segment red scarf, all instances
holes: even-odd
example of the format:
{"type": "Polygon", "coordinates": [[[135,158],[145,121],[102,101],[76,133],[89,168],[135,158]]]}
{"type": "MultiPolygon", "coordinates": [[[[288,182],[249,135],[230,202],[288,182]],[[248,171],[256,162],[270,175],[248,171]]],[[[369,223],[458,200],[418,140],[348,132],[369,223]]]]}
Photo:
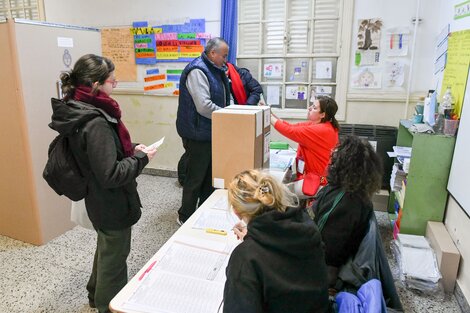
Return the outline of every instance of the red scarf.
{"type": "Polygon", "coordinates": [[[74,100],[81,101],[92,105],[104,111],[112,117],[118,119],[117,129],[119,138],[124,151],[125,156],[128,157],[133,156],[134,153],[129,132],[121,120],[121,111],[119,105],[115,100],[110,97],[105,93],[98,90],[97,93],[92,93],[92,89],[93,88],[81,85],[75,89],[74,100]]]}
{"type": "Polygon", "coordinates": [[[231,63],[225,63],[228,67],[228,76],[230,79],[232,84],[232,88],[234,96],[235,99],[238,104],[243,105],[247,103],[247,96],[242,82],[239,74],[235,68],[231,63]]]}

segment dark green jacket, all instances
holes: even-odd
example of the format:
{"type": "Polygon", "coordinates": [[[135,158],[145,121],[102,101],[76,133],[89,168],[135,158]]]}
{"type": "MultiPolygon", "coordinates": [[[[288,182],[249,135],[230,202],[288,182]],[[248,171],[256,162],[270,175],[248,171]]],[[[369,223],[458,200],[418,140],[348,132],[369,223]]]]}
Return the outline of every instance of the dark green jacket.
{"type": "Polygon", "coordinates": [[[139,152],[131,157],[125,157],[117,132],[117,120],[93,106],[82,102],[76,103],[72,102],[66,103],[52,98],[53,115],[50,127],[62,134],[72,134],[70,141],[71,148],[82,172],[89,178],[87,193],[85,197],[85,203],[89,217],[94,227],[98,229],[117,230],[127,228],[136,223],[141,215],[141,204],[137,189],[136,178],[149,161],[145,153],[139,152]]]}

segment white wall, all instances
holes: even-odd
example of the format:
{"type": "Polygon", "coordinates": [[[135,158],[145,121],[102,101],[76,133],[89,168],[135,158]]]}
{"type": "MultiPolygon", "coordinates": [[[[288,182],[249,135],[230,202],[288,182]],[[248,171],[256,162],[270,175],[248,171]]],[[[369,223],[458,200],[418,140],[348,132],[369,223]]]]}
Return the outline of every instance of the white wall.
{"type": "MultiPolygon", "coordinates": [[[[434,42],[438,32],[437,21],[439,12],[435,9],[438,5],[440,0],[420,1],[419,17],[423,20],[418,26],[415,55],[413,63],[413,70],[411,74],[411,93],[408,106],[406,105],[407,97],[407,84],[410,79],[409,73],[411,58],[412,42],[411,42],[408,55],[404,57],[398,57],[392,58],[403,60],[407,65],[404,87],[386,88],[371,90],[349,88],[347,100],[346,123],[352,123],[397,126],[399,119],[411,116],[414,110],[414,106],[420,97],[425,95],[427,90],[432,88],[434,48],[434,42]]],[[[353,30],[350,55],[350,68],[354,68],[354,57],[356,49],[356,37],[358,29],[358,20],[366,18],[381,18],[383,23],[381,42],[381,47],[387,44],[386,29],[393,27],[406,27],[410,29],[410,42],[413,38],[414,26],[411,21],[416,15],[418,0],[400,0],[393,1],[385,0],[356,0],[353,24],[353,30]]],[[[384,66],[387,59],[386,50],[382,48],[380,66],[384,66]]]]}
{"type": "MultiPolygon", "coordinates": [[[[44,0],[46,21],[50,22],[102,28],[120,26],[129,26],[135,21],[147,21],[152,25],[170,23],[174,24],[183,22],[188,18],[206,18],[206,31],[215,36],[220,36],[220,23],[221,1],[217,0],[194,1],[176,0],[169,1],[145,0],[130,1],[126,0],[102,0],[98,1],[88,0],[77,1],[73,0],[44,0]]],[[[178,98],[174,96],[146,96],[141,94],[116,92],[113,96],[120,104],[123,112],[123,119],[130,132],[133,141],[148,144],[153,143],[162,136],[166,137],[165,142],[155,157],[147,167],[151,168],[175,171],[180,157],[183,151],[181,140],[177,134],[175,125],[178,102],[178,98]]]]}
{"type": "Polygon", "coordinates": [[[186,18],[206,18],[206,31],[216,35],[220,35],[220,23],[221,1],[217,0],[194,1],[178,0],[167,1],[159,0],[137,0],[133,1],[125,0],[101,0],[97,1],[91,0],[43,0],[45,8],[45,17],[48,22],[54,22],[85,26],[103,27],[118,26],[126,26],[135,21],[148,21],[152,24],[177,23],[186,18]]]}

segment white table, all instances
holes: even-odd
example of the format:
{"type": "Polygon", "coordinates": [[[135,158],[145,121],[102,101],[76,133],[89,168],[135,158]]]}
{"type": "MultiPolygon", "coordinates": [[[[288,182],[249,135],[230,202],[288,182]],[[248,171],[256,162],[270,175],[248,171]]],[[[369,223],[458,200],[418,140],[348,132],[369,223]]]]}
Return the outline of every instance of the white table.
{"type": "MultiPolygon", "coordinates": [[[[151,286],[154,276],[160,275],[155,280],[153,286],[157,286],[158,279],[164,279],[166,275],[161,269],[165,266],[165,258],[170,258],[169,256],[177,248],[182,248],[186,249],[189,247],[199,251],[199,244],[203,245],[208,255],[217,252],[221,259],[225,256],[224,264],[220,264],[221,269],[217,273],[216,278],[212,281],[205,282],[202,286],[210,289],[209,292],[204,292],[206,299],[202,297],[201,301],[206,301],[210,300],[217,303],[217,308],[210,311],[199,311],[202,313],[216,313],[223,298],[223,290],[225,279],[225,269],[231,252],[235,246],[239,243],[232,231],[227,231],[227,235],[221,235],[208,233],[203,229],[194,229],[193,224],[204,214],[212,214],[215,210],[212,208],[221,201],[226,201],[227,195],[227,190],[223,189],[215,191],[158,251],[112,300],[110,303],[110,309],[114,312],[140,313],[145,312],[196,312],[193,305],[184,302],[190,302],[186,296],[192,292],[195,297],[198,292],[203,292],[200,289],[189,291],[184,288],[191,288],[191,283],[195,282],[194,278],[186,276],[184,266],[176,270],[178,275],[176,276],[167,276],[168,280],[174,281],[178,281],[182,283],[181,294],[175,293],[169,296],[165,295],[165,299],[173,302],[165,307],[167,311],[155,309],[149,309],[148,307],[135,305],[137,299],[141,299],[148,290],[146,285],[151,286]],[[231,247],[229,251],[220,251],[223,247],[231,247]],[[185,306],[191,305],[191,310],[187,311],[183,308],[185,306]],[[212,248],[208,247],[209,242],[212,248]],[[212,299],[207,299],[207,297],[212,297],[212,299]],[[180,243],[184,240],[184,244],[180,243]],[[173,296],[173,300],[169,299],[173,296]]],[[[238,220],[231,220],[235,217],[227,216],[227,220],[234,224],[238,220]]],[[[216,212],[223,212],[224,209],[220,208],[216,212]]],[[[167,264],[170,267],[174,264],[167,264]]],[[[206,265],[212,268],[211,264],[206,265]]],[[[171,289],[164,292],[171,292],[171,289]]],[[[204,253],[200,251],[200,256],[204,253]]]]}
{"type": "MultiPolygon", "coordinates": [[[[226,189],[220,189],[215,191],[154,255],[143,267],[110,302],[110,309],[114,312],[139,313],[156,312],[187,312],[196,313],[195,305],[191,303],[191,294],[195,297],[201,288],[206,288],[200,300],[207,302],[211,309],[203,308],[198,312],[205,313],[215,313],[223,309],[219,306],[222,302],[225,279],[225,269],[232,250],[240,243],[230,229],[226,229],[227,235],[222,235],[206,232],[206,230],[193,228],[196,223],[200,223],[205,216],[216,216],[223,220],[226,213],[225,227],[232,227],[238,220],[233,214],[229,214],[226,189]],[[173,263],[179,263],[181,253],[194,253],[190,256],[195,259],[208,257],[207,268],[212,269],[211,263],[215,257],[219,256],[223,263],[217,266],[218,270],[213,280],[202,281],[203,279],[193,277],[188,271],[192,261],[185,264],[179,264],[177,268],[173,263]],[[181,284],[175,292],[171,291],[173,282],[181,284]],[[166,290],[157,291],[164,283],[168,284],[166,290]],[[169,262],[173,256],[175,262],[169,262]],[[167,269],[171,267],[171,273],[168,273],[167,269]],[[192,290],[193,286],[200,287],[192,290]],[[163,299],[157,299],[160,295],[163,299]],[[151,305],[153,299],[155,303],[151,305]],[[217,307],[213,306],[217,302],[217,307]]],[[[295,150],[271,150],[271,155],[276,155],[273,165],[268,172],[282,182],[289,173],[296,154],[295,150]],[[288,166],[281,166],[284,162],[288,166]]],[[[204,273],[204,263],[194,271],[204,273]]],[[[211,222],[217,222],[214,218],[211,222]]]]}

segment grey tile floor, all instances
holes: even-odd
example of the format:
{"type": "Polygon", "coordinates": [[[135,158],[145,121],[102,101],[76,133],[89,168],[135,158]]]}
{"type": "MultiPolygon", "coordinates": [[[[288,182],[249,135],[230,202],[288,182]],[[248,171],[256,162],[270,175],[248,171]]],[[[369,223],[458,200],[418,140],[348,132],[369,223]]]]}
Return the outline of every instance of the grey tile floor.
{"type": "MultiPolygon", "coordinates": [[[[96,241],[94,232],[78,226],[71,230],[42,246],[35,246],[0,235],[0,313],[91,313],[96,311],[88,307],[85,285],[91,272],[91,268],[96,241]]],[[[132,277],[177,229],[176,212],[180,204],[181,190],[178,186],[175,178],[145,175],[138,178],[139,190],[144,208],[142,218],[133,228],[132,250],[128,259],[129,277],[132,277]]],[[[422,296],[399,287],[399,292],[406,312],[461,312],[454,296],[448,296],[445,300],[422,296]]],[[[377,211],[382,236],[387,252],[391,238],[391,234],[386,214],[377,211]]],[[[391,267],[397,266],[391,261],[391,267]]]]}

